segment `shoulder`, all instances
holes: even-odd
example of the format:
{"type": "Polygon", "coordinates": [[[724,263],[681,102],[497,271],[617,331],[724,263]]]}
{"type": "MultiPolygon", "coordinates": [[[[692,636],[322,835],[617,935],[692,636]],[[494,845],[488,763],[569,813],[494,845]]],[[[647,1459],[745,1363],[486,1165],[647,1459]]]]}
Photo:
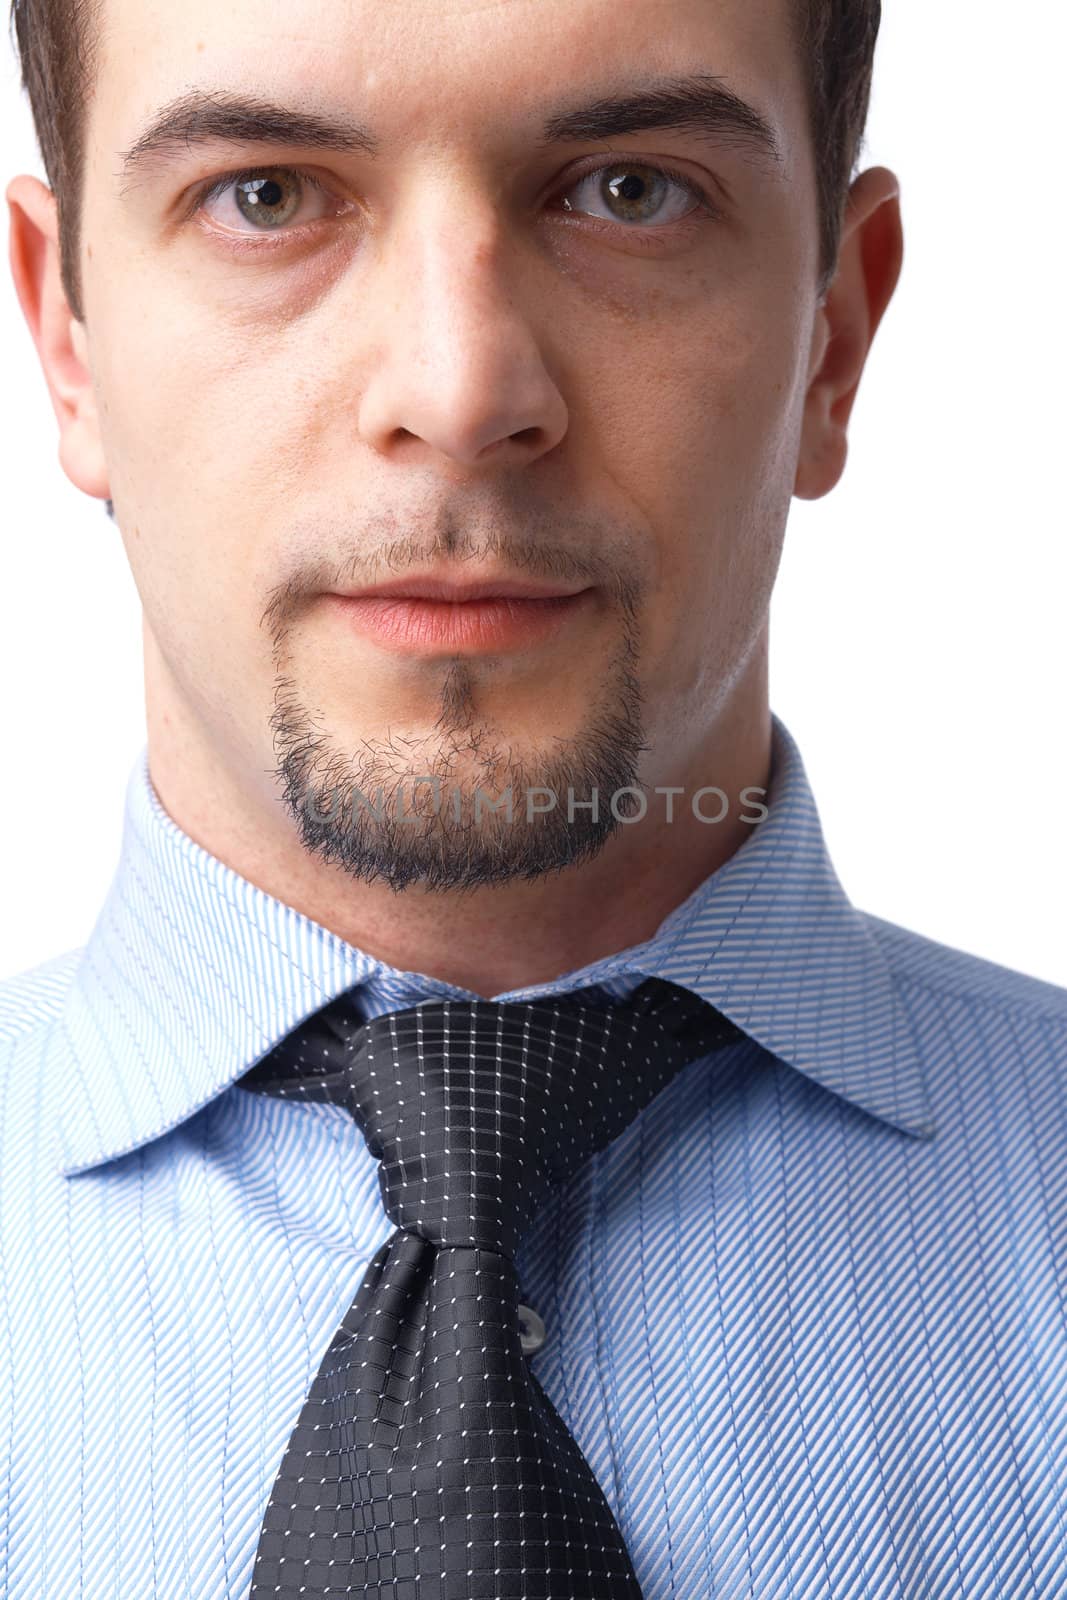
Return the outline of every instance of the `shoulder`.
{"type": "Polygon", "coordinates": [[[999,1011],[1067,1028],[1067,989],[979,956],[973,955],[866,912],[860,913],[878,943],[900,988],[920,991],[975,1011],[999,1011]]]}
{"type": "Polygon", "coordinates": [[[31,1032],[39,1025],[50,1023],[61,1010],[72,980],[84,950],[83,946],[59,954],[0,981],[0,1043],[11,1043],[31,1032]]]}

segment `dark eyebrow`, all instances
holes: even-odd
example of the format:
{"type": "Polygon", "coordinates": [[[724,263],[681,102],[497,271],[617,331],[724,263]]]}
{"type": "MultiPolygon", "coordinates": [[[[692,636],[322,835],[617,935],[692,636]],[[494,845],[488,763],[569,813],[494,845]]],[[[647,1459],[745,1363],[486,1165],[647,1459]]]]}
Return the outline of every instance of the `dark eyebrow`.
{"type": "Polygon", "coordinates": [[[180,148],[213,143],[242,144],[287,144],[375,155],[378,145],[368,129],[356,122],[272,103],[261,98],[222,91],[195,89],[167,103],[121,157],[120,174],[124,181],[123,194],[137,175],[168,161],[180,148]]]}
{"type": "Polygon", "coordinates": [[[609,139],[650,130],[676,130],[695,134],[718,144],[730,143],[747,148],[760,159],[780,165],[782,158],[772,125],[756,108],[722,85],[721,79],[707,73],[663,80],[604,97],[547,119],[542,144],[570,141],[609,139]]]}
{"type": "MultiPolygon", "coordinates": [[[[169,160],[180,148],[219,142],[230,144],[286,144],[378,156],[380,143],[367,126],[349,119],[277,104],[255,96],[195,88],[166,104],[120,159],[124,190],[137,175],[169,160]]],[[[719,144],[730,143],[747,149],[760,158],[780,165],[781,155],[773,129],[764,116],[711,75],[701,74],[659,81],[607,95],[549,116],[544,122],[540,147],[586,140],[606,140],[658,128],[690,132],[719,144]]]]}

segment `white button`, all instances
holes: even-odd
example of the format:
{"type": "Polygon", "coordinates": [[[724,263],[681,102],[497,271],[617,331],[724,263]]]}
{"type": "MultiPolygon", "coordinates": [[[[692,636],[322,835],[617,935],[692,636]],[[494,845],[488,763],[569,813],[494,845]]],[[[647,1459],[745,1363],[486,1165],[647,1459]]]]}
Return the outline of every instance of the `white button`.
{"type": "Polygon", "coordinates": [[[526,1305],[520,1304],[518,1308],[520,1339],[523,1353],[530,1356],[540,1350],[546,1339],[546,1329],[542,1320],[534,1310],[526,1305]]]}

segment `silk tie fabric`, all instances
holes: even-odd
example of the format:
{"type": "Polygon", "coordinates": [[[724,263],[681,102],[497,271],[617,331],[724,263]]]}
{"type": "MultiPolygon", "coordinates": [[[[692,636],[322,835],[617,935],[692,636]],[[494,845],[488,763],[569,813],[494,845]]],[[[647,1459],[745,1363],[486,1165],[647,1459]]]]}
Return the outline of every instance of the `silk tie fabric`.
{"type": "Polygon", "coordinates": [[[516,1251],[546,1195],[620,1134],[686,1064],[739,1036],[737,1027],[691,991],[652,977],[622,1003],[595,1004],[567,995],[527,1002],[432,1000],[365,1021],[345,994],[308,1019],[238,1081],[243,1089],[341,1105],[355,1118],[378,1165],[383,1204],[396,1229],[372,1258],[350,1308],[322,1360],[282,1459],[260,1532],[249,1600],[358,1596],[371,1600],[641,1600],[641,1592],[618,1525],[578,1445],[529,1368],[521,1343],[516,1251]]]}

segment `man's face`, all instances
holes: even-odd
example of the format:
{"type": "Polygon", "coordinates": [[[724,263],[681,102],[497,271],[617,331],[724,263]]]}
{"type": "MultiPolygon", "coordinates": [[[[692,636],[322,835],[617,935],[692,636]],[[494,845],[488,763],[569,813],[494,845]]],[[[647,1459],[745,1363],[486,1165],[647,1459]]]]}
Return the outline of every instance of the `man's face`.
{"type": "MultiPolygon", "coordinates": [[[[671,783],[688,770],[762,633],[794,483],[818,271],[815,184],[801,60],[787,0],[292,0],[268,9],[255,0],[106,0],[97,90],[91,106],[83,231],[86,333],[112,497],[150,635],[186,738],[196,740],[267,805],[358,780],[362,793],[419,775],[497,794],[508,783],[671,783]],[[542,636],[492,647],[397,648],[359,630],[327,594],[433,569],[464,579],[490,572],[594,591],[542,636]],[[377,152],[300,143],[178,142],[163,159],[123,175],[121,159],[165,104],[196,89],[252,97],[368,127],[377,152]],[[700,73],[758,109],[776,137],[779,161],[733,131],[667,128],[546,142],[545,123],[576,107],[700,73]]],[[[498,880],[562,863],[604,838],[578,826],[553,831],[484,829],[476,846],[447,819],[367,833],[343,860],[355,876],[393,860],[393,884],[498,880]]],[[[337,839],[308,826],[304,842],[322,852],[337,839]]]]}

